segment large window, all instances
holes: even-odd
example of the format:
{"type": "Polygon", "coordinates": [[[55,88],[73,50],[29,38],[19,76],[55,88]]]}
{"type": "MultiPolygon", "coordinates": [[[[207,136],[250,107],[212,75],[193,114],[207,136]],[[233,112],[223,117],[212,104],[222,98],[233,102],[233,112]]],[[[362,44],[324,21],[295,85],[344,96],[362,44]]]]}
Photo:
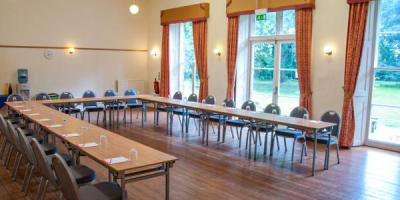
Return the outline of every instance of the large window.
{"type": "Polygon", "coordinates": [[[380,0],[378,8],[378,23],[376,35],[377,40],[376,45],[376,63],[373,72],[374,78],[372,92],[370,118],[370,129],[369,140],[398,145],[400,145],[400,0],[380,0]]]}
{"type": "Polygon", "coordinates": [[[279,12],[271,12],[266,14],[265,20],[258,20],[253,14],[250,18],[250,26],[249,49],[250,53],[249,66],[247,70],[248,77],[247,90],[246,94],[247,98],[253,100],[256,104],[258,110],[262,110],[270,103],[277,103],[281,108],[283,114],[288,115],[292,109],[299,105],[299,94],[297,70],[296,55],[295,32],[295,12],[291,10],[279,12]]]}
{"type": "Polygon", "coordinates": [[[185,22],[187,23],[182,23],[170,25],[170,75],[171,95],[178,91],[182,92],[184,96],[188,96],[193,93],[198,94],[200,85],[200,81],[198,76],[195,58],[193,39],[192,22],[185,22]]]}

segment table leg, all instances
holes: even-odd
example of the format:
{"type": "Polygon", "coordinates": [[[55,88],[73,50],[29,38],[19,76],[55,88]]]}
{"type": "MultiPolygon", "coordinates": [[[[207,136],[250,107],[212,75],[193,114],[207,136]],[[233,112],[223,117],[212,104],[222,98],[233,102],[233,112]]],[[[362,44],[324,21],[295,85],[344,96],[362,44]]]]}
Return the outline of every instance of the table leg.
{"type": "Polygon", "coordinates": [[[142,117],[141,122],[141,126],[143,129],[144,125],[144,117],[145,113],[144,115],[145,109],[145,107],[143,103],[142,109],[142,113],[140,114],[142,114],[141,119],[142,117]]]}
{"type": "Polygon", "coordinates": [[[122,194],[122,198],[123,200],[127,200],[128,198],[126,187],[125,174],[126,173],[122,173],[120,179],[121,177],[121,184],[122,194]]]}
{"type": "Polygon", "coordinates": [[[165,172],[166,170],[165,179],[166,183],[165,190],[165,196],[166,194],[165,199],[168,200],[169,200],[170,192],[170,179],[169,168],[170,168],[169,164],[166,164],[166,167],[165,172]]]}
{"type": "Polygon", "coordinates": [[[315,166],[316,158],[317,142],[317,130],[314,130],[313,135],[314,133],[314,137],[313,152],[313,157],[312,172],[312,176],[316,175],[315,174],[315,166]]]}
{"type": "Polygon", "coordinates": [[[257,126],[255,138],[254,153],[254,161],[256,161],[257,157],[257,148],[258,144],[257,144],[260,132],[259,134],[259,127],[257,126]]]}

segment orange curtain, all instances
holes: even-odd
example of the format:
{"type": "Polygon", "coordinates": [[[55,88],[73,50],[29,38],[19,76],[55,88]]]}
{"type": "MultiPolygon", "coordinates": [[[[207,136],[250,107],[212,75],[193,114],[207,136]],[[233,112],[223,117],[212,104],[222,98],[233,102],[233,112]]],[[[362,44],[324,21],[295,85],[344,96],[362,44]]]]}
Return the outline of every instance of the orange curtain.
{"type": "Polygon", "coordinates": [[[312,114],[312,101],[311,78],[311,55],[312,33],[312,8],[306,8],[304,9],[300,9],[296,10],[296,56],[298,68],[298,75],[300,94],[300,105],[306,108],[312,114]]]}
{"type": "Polygon", "coordinates": [[[364,41],[364,37],[367,17],[368,13],[368,8],[369,2],[363,2],[359,3],[350,3],[348,26],[347,39],[346,54],[345,63],[344,86],[344,97],[342,113],[342,125],[340,139],[340,146],[349,148],[353,145],[353,141],[355,128],[354,111],[353,98],[356,86],[357,79],[361,60],[364,41]]]}
{"type": "Polygon", "coordinates": [[[234,97],[234,90],[236,75],[236,65],[237,55],[238,43],[239,21],[239,16],[235,16],[233,17],[229,17],[228,20],[228,30],[227,51],[227,76],[228,74],[227,91],[226,98],[229,99],[233,99],[234,97]]]}
{"type": "Polygon", "coordinates": [[[206,98],[208,94],[208,82],[207,61],[207,21],[203,20],[204,21],[199,21],[193,22],[193,29],[194,47],[196,62],[197,67],[200,80],[200,84],[199,99],[200,101],[206,98]]]}
{"type": "Polygon", "coordinates": [[[168,97],[170,92],[170,83],[169,76],[170,72],[169,67],[169,25],[167,24],[163,25],[162,40],[162,44],[161,63],[161,72],[160,91],[160,96],[164,97],[168,97]]]}

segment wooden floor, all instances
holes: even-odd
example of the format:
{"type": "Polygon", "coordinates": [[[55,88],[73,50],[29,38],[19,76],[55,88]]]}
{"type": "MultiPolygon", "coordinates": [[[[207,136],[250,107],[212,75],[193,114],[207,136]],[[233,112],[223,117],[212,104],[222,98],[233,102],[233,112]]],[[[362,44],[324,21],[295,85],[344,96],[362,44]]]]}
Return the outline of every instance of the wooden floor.
{"type": "MultiPolygon", "coordinates": [[[[159,127],[153,127],[153,114],[149,112],[149,120],[144,129],[140,128],[139,120],[125,126],[121,123],[119,127],[112,130],[122,135],[179,158],[171,171],[171,199],[185,200],[190,199],[229,199],[233,200],[256,199],[400,199],[400,154],[393,152],[366,147],[355,148],[341,151],[341,164],[337,166],[335,150],[332,149],[330,170],[326,171],[322,170],[324,155],[322,145],[318,151],[317,174],[311,178],[311,171],[312,157],[308,156],[303,164],[299,164],[300,146],[296,150],[294,162],[290,161],[290,146],[286,154],[282,148],[279,152],[276,148],[273,157],[263,157],[260,147],[259,161],[248,160],[245,148],[238,149],[237,138],[233,139],[228,131],[226,144],[216,143],[216,134],[211,134],[209,146],[204,146],[193,125],[189,135],[182,136],[177,122],[174,128],[174,135],[170,137],[165,135],[165,117],[161,118],[159,127]]],[[[24,167],[20,169],[17,182],[13,182],[10,178],[10,172],[0,165],[0,200],[17,199],[33,199],[39,181],[35,178],[30,189],[30,194],[26,197],[20,192],[23,175],[24,167]]],[[[128,184],[128,191],[129,199],[164,199],[164,179],[160,177],[149,180],[128,184]]],[[[97,173],[97,181],[106,180],[106,170],[99,165],[83,157],[82,163],[94,168],[97,173]]],[[[56,193],[50,191],[46,199],[55,199],[56,193]]],[[[308,155],[312,155],[311,147],[308,155]]],[[[121,153],[128,150],[121,149],[121,153]]]]}

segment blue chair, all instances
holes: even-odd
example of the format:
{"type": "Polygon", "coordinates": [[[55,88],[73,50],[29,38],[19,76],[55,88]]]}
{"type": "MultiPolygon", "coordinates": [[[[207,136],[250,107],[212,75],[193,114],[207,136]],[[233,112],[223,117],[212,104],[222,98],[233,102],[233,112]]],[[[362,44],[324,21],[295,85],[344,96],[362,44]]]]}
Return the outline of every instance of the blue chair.
{"type": "MultiPolygon", "coordinates": [[[[115,100],[117,101],[106,102],[104,103],[105,107],[106,108],[104,109],[109,111],[109,115],[110,125],[112,125],[115,120],[115,114],[114,112],[116,109],[117,113],[117,126],[119,122],[119,114],[120,110],[124,110],[126,107],[126,105],[121,101],[115,100]]],[[[113,97],[117,96],[117,93],[113,90],[106,90],[104,94],[104,97],[113,97]]]]}
{"type": "MultiPolygon", "coordinates": [[[[218,123],[218,141],[220,141],[220,129],[222,124],[223,129],[222,134],[223,132],[222,139],[222,143],[226,142],[225,141],[226,133],[226,121],[229,119],[228,116],[219,114],[214,115],[210,116],[210,121],[216,123],[218,123]]],[[[226,107],[231,108],[235,108],[236,106],[234,101],[230,99],[225,99],[223,102],[223,106],[226,107]]],[[[231,133],[233,140],[234,138],[234,136],[233,131],[231,126],[231,133]]]]}
{"type": "Polygon", "coordinates": [[[11,102],[22,101],[24,100],[22,96],[17,94],[11,94],[13,95],[9,95],[7,98],[7,102],[11,102]]]}
{"type": "MultiPolygon", "coordinates": [[[[261,134],[259,133],[265,133],[264,142],[264,150],[263,154],[266,155],[267,150],[268,138],[268,134],[271,133],[271,143],[274,136],[273,132],[275,127],[276,127],[276,124],[272,124],[263,122],[261,123],[252,123],[251,125],[251,129],[256,132],[256,134],[255,138],[258,138],[261,145],[261,134]]],[[[279,115],[281,114],[281,110],[280,108],[277,104],[273,103],[267,105],[264,110],[264,113],[279,115]]],[[[257,150],[257,144],[255,147],[254,160],[256,160],[257,150]]],[[[279,146],[279,142],[277,145],[279,146]]]]}
{"type": "MultiPolygon", "coordinates": [[[[341,118],[339,114],[337,112],[333,111],[326,111],[321,117],[321,121],[336,124],[335,126],[328,129],[321,130],[317,135],[317,143],[323,144],[326,145],[325,154],[325,156],[324,169],[328,170],[329,166],[330,154],[330,148],[331,144],[336,146],[337,156],[337,164],[341,163],[340,162],[339,151],[339,146],[340,128],[341,118]]],[[[314,141],[314,136],[312,135],[308,135],[307,134],[306,139],[310,141],[314,141]]]]}
{"type": "MultiPolygon", "coordinates": [[[[79,113],[82,119],[82,111],[78,106],[78,105],[74,103],[75,104],[63,105],[60,108],[60,110],[63,112],[67,114],[75,114],[76,119],[77,118],[79,113]]],[[[64,92],[60,94],[60,99],[74,99],[74,96],[69,92],[64,92]]]]}
{"type": "MultiPolygon", "coordinates": [[[[239,141],[239,148],[241,147],[241,143],[242,137],[243,128],[250,125],[251,122],[250,121],[238,118],[233,118],[226,120],[226,125],[230,126],[231,127],[236,127],[239,141]],[[240,128],[240,131],[237,129],[240,128]]],[[[256,107],[255,103],[251,100],[248,100],[242,104],[241,109],[243,110],[256,111],[256,107]]],[[[248,143],[249,139],[248,141],[249,134],[247,134],[246,145],[246,149],[247,147],[248,143]]]]}
{"type": "MultiPolygon", "coordinates": [[[[132,123],[132,115],[133,109],[141,109],[142,117],[143,119],[144,109],[144,105],[142,103],[135,99],[130,99],[126,101],[126,107],[129,108],[130,112],[130,123],[132,123]]],[[[133,89],[129,89],[123,94],[126,96],[134,96],[138,93],[133,89]]],[[[124,120],[126,124],[126,109],[124,109],[124,120]]],[[[137,113],[137,117],[138,119],[138,114],[140,113],[137,113]]]]}
{"type": "MultiPolygon", "coordinates": [[[[162,112],[167,112],[171,111],[171,112],[175,109],[173,107],[161,105],[156,105],[156,110],[155,117],[156,125],[160,124],[159,123],[159,113],[162,112]]],[[[178,91],[179,92],[177,92],[173,95],[173,99],[178,100],[182,100],[183,98],[182,93],[178,91]]],[[[167,121],[169,121],[168,116],[167,114],[167,121]]],[[[170,114],[170,113],[166,113],[169,114],[170,114]]]]}
{"type": "MultiPolygon", "coordinates": [[[[305,134],[302,130],[298,130],[293,128],[288,127],[286,128],[276,129],[275,132],[275,137],[272,141],[270,156],[271,155],[273,154],[273,148],[275,140],[276,139],[278,144],[279,142],[278,138],[279,136],[284,137],[285,151],[286,153],[287,151],[286,138],[292,138],[293,140],[292,151],[292,155],[291,159],[293,162],[294,156],[295,144],[299,139],[303,139],[302,144],[303,145],[302,149],[305,149],[305,155],[307,155],[307,148],[305,140],[305,134]]],[[[290,114],[290,117],[301,118],[306,118],[308,119],[309,112],[304,108],[299,106],[293,109],[290,114]]],[[[303,156],[303,152],[302,150],[302,154],[303,156]]]]}
{"type": "MultiPolygon", "coordinates": [[[[82,117],[82,121],[84,118],[85,112],[88,113],[88,121],[90,124],[91,120],[91,113],[96,112],[97,112],[97,124],[99,124],[99,116],[100,112],[104,112],[104,116],[105,114],[104,106],[100,105],[96,102],[86,102],[82,104],[83,108],[82,117]]],[[[82,97],[83,98],[95,98],[96,96],[96,95],[93,91],[89,90],[88,90],[86,91],[85,91],[82,97]]]]}
{"type": "Polygon", "coordinates": [[[44,93],[40,93],[38,94],[37,94],[35,98],[37,101],[46,100],[51,100],[51,98],[48,94],[44,93]]]}

